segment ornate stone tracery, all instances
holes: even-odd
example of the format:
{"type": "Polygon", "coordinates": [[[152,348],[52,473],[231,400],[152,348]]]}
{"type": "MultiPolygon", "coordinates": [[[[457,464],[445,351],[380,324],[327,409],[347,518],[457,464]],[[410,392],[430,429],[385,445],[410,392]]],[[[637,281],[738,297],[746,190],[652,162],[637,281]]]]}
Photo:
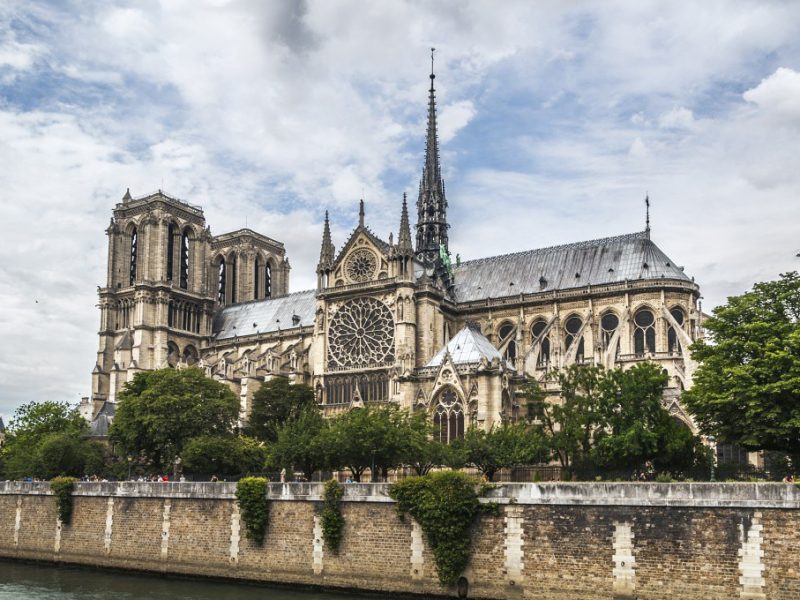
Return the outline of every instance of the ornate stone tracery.
{"type": "Polygon", "coordinates": [[[356,368],[383,365],[394,361],[394,323],[391,312],[385,304],[374,298],[355,298],[343,305],[331,319],[328,333],[329,349],[329,367],[356,368]]]}
{"type": "Polygon", "coordinates": [[[359,283],[373,279],[377,268],[377,258],[373,251],[366,248],[359,248],[350,254],[345,263],[345,267],[347,275],[351,281],[359,283]]]}

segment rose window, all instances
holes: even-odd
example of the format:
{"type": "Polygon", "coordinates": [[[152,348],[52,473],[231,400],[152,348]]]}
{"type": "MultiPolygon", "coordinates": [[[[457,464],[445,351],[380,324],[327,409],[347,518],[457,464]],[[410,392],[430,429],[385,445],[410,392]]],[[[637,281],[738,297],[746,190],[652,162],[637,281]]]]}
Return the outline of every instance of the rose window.
{"type": "Polygon", "coordinates": [[[390,311],[387,306],[375,298],[359,298],[350,301],[342,306],[331,319],[328,335],[329,349],[329,367],[355,368],[372,365],[385,364],[394,360],[393,348],[394,322],[390,311]]]}
{"type": "Polygon", "coordinates": [[[375,255],[370,249],[362,248],[353,252],[348,258],[346,262],[345,267],[348,277],[355,282],[364,282],[372,279],[377,269],[377,260],[375,255]]]}

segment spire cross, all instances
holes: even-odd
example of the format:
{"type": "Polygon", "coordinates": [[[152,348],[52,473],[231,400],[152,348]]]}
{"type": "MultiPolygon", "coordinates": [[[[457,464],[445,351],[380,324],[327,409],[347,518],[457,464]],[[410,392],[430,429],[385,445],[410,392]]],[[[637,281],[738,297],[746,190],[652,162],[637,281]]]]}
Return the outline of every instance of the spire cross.
{"type": "Polygon", "coordinates": [[[433,80],[435,78],[434,69],[434,53],[436,49],[432,47],[431,50],[431,73],[430,78],[433,80]]]}
{"type": "Polygon", "coordinates": [[[649,195],[647,192],[646,195],[645,201],[646,207],[646,232],[649,233],[650,231],[650,206],[649,195]]]}

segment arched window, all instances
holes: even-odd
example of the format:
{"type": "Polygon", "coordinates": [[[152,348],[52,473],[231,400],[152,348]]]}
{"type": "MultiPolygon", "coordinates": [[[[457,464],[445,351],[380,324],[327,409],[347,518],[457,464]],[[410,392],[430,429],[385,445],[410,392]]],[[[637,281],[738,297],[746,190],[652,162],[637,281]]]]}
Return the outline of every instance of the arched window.
{"type": "Polygon", "coordinates": [[[166,280],[171,282],[174,278],[174,255],[175,245],[176,227],[174,223],[170,223],[168,227],[167,247],[166,266],[166,280]]]}
{"type": "Polygon", "coordinates": [[[217,299],[219,303],[224,305],[226,297],[226,270],[227,266],[224,258],[220,257],[219,261],[220,259],[218,270],[218,284],[217,299]]]}
{"type": "MultiPolygon", "coordinates": [[[[499,330],[500,345],[506,342],[510,336],[514,333],[515,329],[514,325],[511,323],[504,323],[499,330]]],[[[506,348],[505,355],[506,360],[513,362],[516,358],[517,354],[515,340],[510,340],[506,348]]]]}
{"type": "MultiPolygon", "coordinates": [[[[682,351],[676,330],[671,324],[668,329],[667,341],[668,343],[668,352],[673,353],[680,354],[682,351]]],[[[670,313],[680,327],[683,327],[685,320],[685,315],[682,309],[678,307],[675,307],[670,310],[670,313]]]]}
{"type": "Polygon", "coordinates": [[[129,277],[129,284],[133,286],[136,280],[137,272],[138,235],[137,228],[133,227],[131,232],[130,245],[130,254],[129,277]]]}
{"type": "Polygon", "coordinates": [[[180,271],[180,288],[184,289],[188,289],[189,275],[189,267],[190,243],[188,231],[185,229],[181,237],[180,271]]]}
{"type": "Polygon", "coordinates": [[[271,265],[268,261],[265,267],[265,298],[271,298],[272,294],[272,272],[271,265]]]}
{"type": "Polygon", "coordinates": [[[254,269],[254,298],[255,300],[259,299],[260,289],[260,272],[262,268],[260,258],[257,254],[255,258],[254,269]]]}
{"type": "Polygon", "coordinates": [[[434,432],[433,433],[435,439],[442,443],[448,444],[464,435],[464,409],[454,389],[447,387],[438,396],[438,400],[433,417],[434,432]]]}
{"type": "Polygon", "coordinates": [[[568,318],[565,324],[565,347],[568,351],[573,343],[578,343],[575,362],[578,363],[583,362],[584,358],[584,340],[582,335],[578,340],[578,335],[582,327],[582,320],[577,316],[573,316],[568,318]]]}
{"type": "Polygon", "coordinates": [[[173,342],[169,341],[167,345],[168,354],[167,357],[167,361],[169,366],[174,368],[178,365],[180,358],[180,351],[177,345],[173,342]]]}
{"type": "MultiPolygon", "coordinates": [[[[550,345],[549,334],[541,337],[539,341],[540,347],[537,363],[537,367],[545,368],[549,365],[550,359],[550,345]]],[[[548,324],[543,320],[537,320],[532,327],[532,333],[534,340],[540,337],[548,324]]]]}
{"type": "Polygon", "coordinates": [[[189,366],[195,365],[198,361],[198,353],[195,347],[191,345],[187,345],[183,353],[183,361],[189,366]]]}
{"type": "Polygon", "coordinates": [[[635,313],[634,318],[635,329],[634,334],[634,351],[636,355],[643,356],[646,352],[655,353],[655,319],[653,313],[648,309],[641,309],[635,313]]]}
{"type": "Polygon", "coordinates": [[[607,349],[615,332],[619,325],[619,318],[612,312],[606,312],[601,318],[601,339],[603,348],[607,349]]]}
{"type": "Polygon", "coordinates": [[[231,292],[230,299],[231,303],[237,303],[237,285],[238,273],[237,262],[238,264],[237,256],[234,254],[231,259],[231,276],[231,292]]]}

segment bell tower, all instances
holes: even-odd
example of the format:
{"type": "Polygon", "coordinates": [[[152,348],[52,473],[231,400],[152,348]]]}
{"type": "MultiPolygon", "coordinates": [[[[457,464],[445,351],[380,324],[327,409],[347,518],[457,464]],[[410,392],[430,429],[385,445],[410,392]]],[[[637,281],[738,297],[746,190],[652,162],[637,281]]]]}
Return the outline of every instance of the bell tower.
{"type": "Polygon", "coordinates": [[[115,207],[108,229],[108,263],[106,285],[99,288],[101,318],[97,359],[92,378],[92,401],[95,413],[105,401],[114,402],[123,384],[139,371],[171,366],[192,365],[198,361],[201,341],[210,334],[215,297],[209,290],[207,256],[211,238],[201,209],[159,191],[139,198],[132,197],[129,190],[115,207]]]}

